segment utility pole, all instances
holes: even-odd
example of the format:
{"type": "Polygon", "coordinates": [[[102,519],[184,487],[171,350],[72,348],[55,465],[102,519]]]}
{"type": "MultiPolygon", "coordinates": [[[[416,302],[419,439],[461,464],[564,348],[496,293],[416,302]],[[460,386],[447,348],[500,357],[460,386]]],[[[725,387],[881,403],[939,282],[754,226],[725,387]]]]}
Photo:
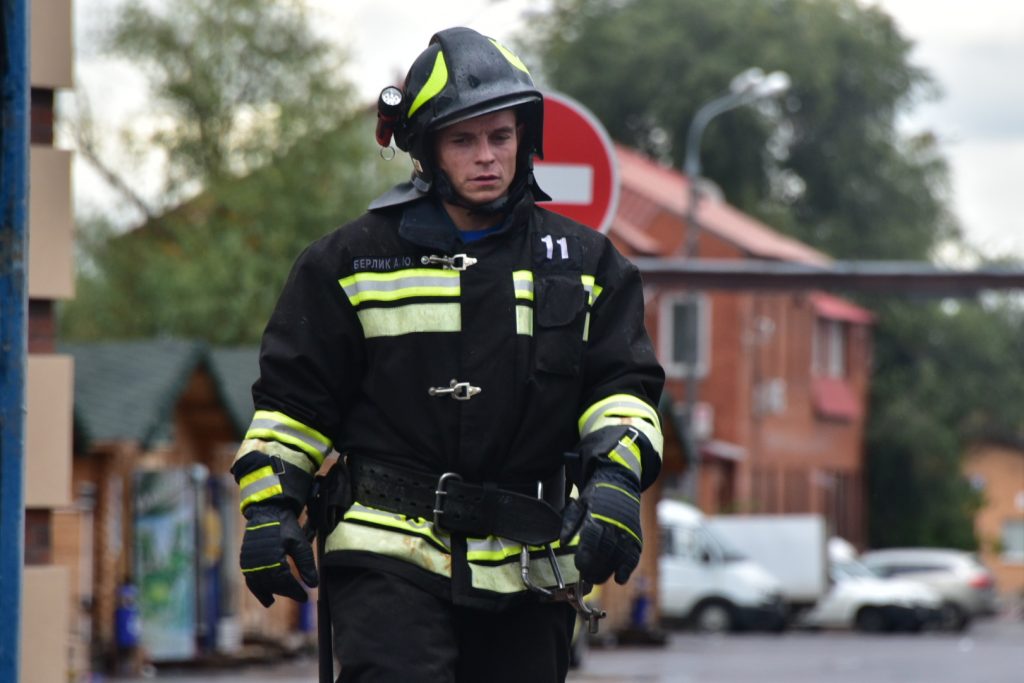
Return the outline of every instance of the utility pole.
{"type": "Polygon", "coordinates": [[[28,0],[0,0],[0,164],[0,681],[15,683],[19,680],[21,601],[24,551],[24,492],[25,375],[27,362],[27,240],[29,117],[28,0]]]}
{"type": "MultiPolygon", "coordinates": [[[[766,75],[759,67],[752,67],[735,76],[730,83],[728,92],[705,103],[698,108],[688,128],[683,171],[687,179],[689,190],[686,205],[686,225],[685,258],[692,265],[698,260],[700,226],[698,209],[701,198],[700,187],[702,167],[700,155],[701,140],[706,127],[716,116],[740,107],[782,94],[790,88],[790,78],[786,73],[777,71],[766,75]]],[[[683,488],[684,494],[695,506],[700,507],[700,470],[701,464],[700,445],[694,433],[695,417],[699,388],[697,373],[700,356],[700,335],[706,333],[700,321],[699,308],[700,298],[698,289],[691,286],[688,291],[688,307],[692,314],[691,330],[693,337],[692,356],[687,360],[685,400],[686,429],[683,438],[686,451],[687,467],[683,488]]]]}

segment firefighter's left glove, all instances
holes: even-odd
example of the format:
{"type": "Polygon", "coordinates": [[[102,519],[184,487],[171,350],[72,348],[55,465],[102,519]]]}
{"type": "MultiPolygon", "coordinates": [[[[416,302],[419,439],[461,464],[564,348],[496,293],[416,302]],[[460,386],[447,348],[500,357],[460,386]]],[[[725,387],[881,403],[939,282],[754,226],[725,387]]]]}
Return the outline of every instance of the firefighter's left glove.
{"type": "Polygon", "coordinates": [[[308,587],[318,586],[318,577],[312,547],[299,525],[295,512],[290,508],[275,502],[262,502],[249,505],[244,512],[247,521],[240,552],[240,564],[248,588],[266,608],[275,602],[274,594],[303,602],[307,602],[307,592],[292,573],[287,558],[291,557],[294,561],[300,577],[308,587]]]}
{"type": "Polygon", "coordinates": [[[640,520],[640,481],[636,474],[630,469],[610,460],[603,459],[599,461],[578,499],[571,500],[563,512],[563,523],[560,538],[563,545],[567,544],[579,533],[579,544],[575,556],[575,564],[583,580],[595,584],[603,583],[613,575],[617,583],[624,584],[638,564],[643,544],[640,520]]]}

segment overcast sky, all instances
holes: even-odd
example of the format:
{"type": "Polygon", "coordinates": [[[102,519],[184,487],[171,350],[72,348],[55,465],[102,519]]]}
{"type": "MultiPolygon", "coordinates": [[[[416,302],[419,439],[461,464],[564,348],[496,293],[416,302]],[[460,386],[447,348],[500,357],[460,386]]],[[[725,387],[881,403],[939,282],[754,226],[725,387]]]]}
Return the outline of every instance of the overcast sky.
{"type": "MultiPolygon", "coordinates": [[[[911,59],[929,70],[945,91],[941,101],[919,107],[904,124],[910,129],[930,128],[938,134],[952,169],[954,207],[973,243],[989,254],[1011,253],[1024,257],[1024,226],[1018,206],[1024,181],[1024,79],[1018,73],[1024,65],[1024,2],[1009,0],[867,0],[882,7],[894,17],[902,32],[917,44],[911,59]]],[[[546,0],[431,0],[425,3],[402,0],[307,0],[316,13],[317,26],[349,48],[351,59],[348,75],[368,101],[406,69],[436,29],[464,24],[499,39],[508,39],[522,24],[523,10],[546,6],[546,0]]],[[[77,81],[89,94],[98,115],[107,103],[116,103],[117,111],[128,115],[143,104],[129,92],[140,85],[124,66],[116,67],[100,61],[89,50],[89,34],[109,19],[109,7],[118,0],[75,0],[78,40],[80,44],[77,81]],[[109,76],[115,68],[118,78],[109,76]]],[[[106,201],[94,178],[81,163],[76,164],[76,202],[84,207],[106,201]]]]}

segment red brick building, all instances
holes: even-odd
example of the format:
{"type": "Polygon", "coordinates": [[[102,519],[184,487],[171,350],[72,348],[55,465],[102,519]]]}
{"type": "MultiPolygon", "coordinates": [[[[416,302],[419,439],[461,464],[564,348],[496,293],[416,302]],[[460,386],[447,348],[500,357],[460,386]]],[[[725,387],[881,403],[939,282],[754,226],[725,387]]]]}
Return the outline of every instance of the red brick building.
{"type": "MultiPolygon", "coordinates": [[[[664,475],[644,499],[643,521],[646,543],[640,566],[626,588],[607,586],[600,599],[609,612],[608,630],[619,631],[635,620],[637,599],[643,596],[656,605],[658,544],[655,508],[660,497],[683,495],[688,466],[683,444],[689,368],[696,367],[694,434],[699,454],[697,502],[705,512],[821,513],[827,520],[830,531],[862,546],[866,538],[863,492],[863,446],[871,356],[871,312],[824,292],[701,291],[692,296],[682,279],[677,286],[646,286],[647,326],[669,379],[661,407],[666,438],[664,475]]],[[[674,258],[685,255],[689,182],[682,174],[619,145],[620,201],[609,235],[626,256],[674,258]]],[[[778,232],[715,197],[704,197],[699,205],[697,254],[709,259],[761,259],[815,265],[829,263],[830,257],[778,232]]],[[[650,609],[643,621],[649,625],[657,618],[650,609]]]]}
{"type": "MultiPolygon", "coordinates": [[[[692,300],[683,280],[678,287],[648,287],[648,326],[669,379],[663,408],[673,415],[684,415],[687,385],[695,346],[697,421],[694,432],[700,447],[699,504],[706,511],[811,512],[825,514],[832,531],[858,544],[864,541],[862,472],[864,427],[871,356],[871,313],[840,298],[820,292],[703,291],[692,300]]],[[[674,257],[683,256],[689,188],[687,178],[626,148],[617,147],[621,178],[621,200],[611,236],[623,252],[631,255],[674,257]]],[[[718,259],[762,259],[824,266],[830,260],[826,255],[776,231],[714,197],[704,197],[699,206],[699,257],[718,259]]],[[[666,489],[680,488],[685,467],[678,430],[668,427],[675,435],[666,446],[666,489]]]]}

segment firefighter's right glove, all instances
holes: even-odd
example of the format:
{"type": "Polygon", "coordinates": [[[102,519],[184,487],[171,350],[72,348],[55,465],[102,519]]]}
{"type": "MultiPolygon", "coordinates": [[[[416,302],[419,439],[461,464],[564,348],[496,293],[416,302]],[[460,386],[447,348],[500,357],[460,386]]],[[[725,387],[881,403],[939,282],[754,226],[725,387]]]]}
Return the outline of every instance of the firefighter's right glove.
{"type": "Polygon", "coordinates": [[[300,602],[307,602],[307,592],[292,573],[287,558],[292,558],[304,583],[311,588],[319,584],[312,546],[299,526],[295,511],[274,501],[250,504],[243,512],[247,520],[240,553],[240,565],[248,588],[264,607],[268,607],[275,602],[274,594],[291,598],[300,602]]]}
{"type": "Polygon", "coordinates": [[[309,498],[314,475],[295,463],[307,464],[300,453],[289,460],[252,450],[234,461],[231,471],[240,487],[241,509],[247,521],[240,554],[240,565],[248,587],[266,608],[273,604],[275,593],[304,603],[307,599],[307,593],[292,574],[288,561],[289,556],[293,559],[304,582],[311,587],[319,585],[311,544],[298,525],[297,516],[309,498]]]}
{"type": "Polygon", "coordinates": [[[570,501],[563,513],[563,523],[560,538],[563,545],[567,544],[579,533],[579,543],[575,556],[575,564],[583,580],[595,584],[603,583],[613,575],[617,583],[624,584],[639,562],[642,545],[642,535],[640,521],[640,481],[630,469],[609,460],[599,462],[579,497],[570,501]]]}

